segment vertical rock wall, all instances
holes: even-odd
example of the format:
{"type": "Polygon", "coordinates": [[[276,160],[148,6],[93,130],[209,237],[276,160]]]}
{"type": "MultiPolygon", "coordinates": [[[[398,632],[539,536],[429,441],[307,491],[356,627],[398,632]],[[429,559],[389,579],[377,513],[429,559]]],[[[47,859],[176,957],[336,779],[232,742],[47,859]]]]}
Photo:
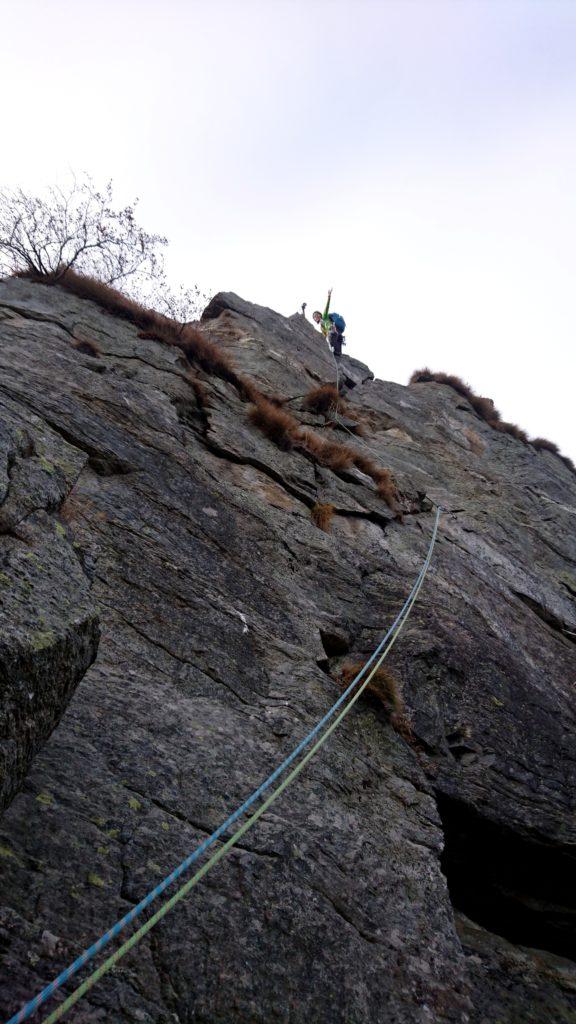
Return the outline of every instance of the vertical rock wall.
{"type": "MultiPolygon", "coordinates": [[[[369,655],[400,607],[422,563],[431,533],[433,501],[446,510],[429,578],[390,663],[402,683],[415,737],[411,745],[391,727],[389,711],[373,697],[364,698],[301,777],[227,858],[74,1012],[78,1021],[329,1024],[546,1023],[572,1024],[576,1011],[571,892],[563,880],[573,857],[575,548],[576,479],[557,458],[490,430],[459,395],[435,383],[407,387],[375,380],[361,364],[344,360],[350,423],[363,421],[365,440],[353,440],[341,423],[306,411],[303,399],[312,386],[334,379],[334,362],[320,337],[302,317],[285,318],[227,294],[213,301],[203,328],[264,391],[278,395],[298,420],[326,437],[361,446],[398,478],[405,513],[402,525],[378,496],[370,479],[354,469],[334,472],[297,450],[281,451],[251,424],[241,395],[230,384],[198,372],[201,389],[192,389],[181,354],[61,290],[15,281],[0,285],[0,399],[47,436],[63,439],[75,473],[39,516],[60,522],[75,546],[74,566],[89,577],[103,632],[97,659],[3,820],[0,842],[0,1011],[7,1016],[134,903],[222,820],[305,734],[337,697],[342,666],[369,655]],[[317,502],[334,507],[330,533],[317,528],[310,513],[317,502]]],[[[67,603],[54,577],[53,598],[67,603]]]]}

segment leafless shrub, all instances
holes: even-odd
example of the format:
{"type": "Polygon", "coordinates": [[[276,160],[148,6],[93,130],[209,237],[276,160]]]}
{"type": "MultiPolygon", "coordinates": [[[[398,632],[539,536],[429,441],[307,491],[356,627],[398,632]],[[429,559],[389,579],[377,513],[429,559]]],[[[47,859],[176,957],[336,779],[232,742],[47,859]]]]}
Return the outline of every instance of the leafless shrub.
{"type": "Polygon", "coordinates": [[[137,202],[119,208],[114,201],[111,181],[100,191],[88,175],[72,178],[67,188],[49,187],[42,196],[26,194],[22,189],[0,190],[0,275],[24,273],[56,283],[72,270],[110,285],[121,286],[126,294],[146,307],[155,309],[182,326],[199,318],[209,298],[196,286],[173,288],[168,282],[164,267],[164,251],[168,239],[145,231],[136,221],[137,202]]]}
{"type": "MultiPolygon", "coordinates": [[[[282,449],[299,446],[336,472],[356,464],[357,455],[349,448],[305,433],[294,418],[281,408],[279,396],[263,397],[252,381],[239,375],[226,354],[189,321],[197,316],[204,299],[198,288],[171,290],[167,285],[161,255],[167,239],[144,231],[135,221],[135,204],[119,209],[114,206],[111,182],[100,193],[88,176],[75,180],[67,191],[53,187],[42,197],[26,195],[21,189],[0,192],[0,270],[47,284],[58,284],[81,298],[90,299],[114,315],[120,315],[139,327],[141,337],[153,338],[181,349],[188,362],[234,385],[243,399],[252,403],[251,420],[282,449]],[[122,284],[123,292],[112,286],[122,284]]],[[[345,408],[335,387],[326,384],[308,395],[308,407],[326,412],[345,408]]],[[[384,470],[370,473],[384,499],[390,501],[390,490],[384,470]]]]}
{"type": "Polygon", "coordinates": [[[110,284],[132,280],[155,279],[162,270],[161,250],[168,243],[164,237],[144,231],[137,223],[135,217],[136,203],[122,208],[115,208],[111,181],[100,192],[88,176],[73,180],[69,188],[50,187],[43,196],[28,195],[21,189],[0,191],[0,273],[9,274],[24,271],[38,275],[52,275],[56,280],[73,267],[110,284]]]}
{"type": "Polygon", "coordinates": [[[169,287],[163,275],[161,280],[154,281],[146,292],[146,301],[148,305],[179,325],[181,332],[194,321],[200,320],[203,311],[211,298],[196,285],[187,288],[182,285],[176,288],[169,287]]]}

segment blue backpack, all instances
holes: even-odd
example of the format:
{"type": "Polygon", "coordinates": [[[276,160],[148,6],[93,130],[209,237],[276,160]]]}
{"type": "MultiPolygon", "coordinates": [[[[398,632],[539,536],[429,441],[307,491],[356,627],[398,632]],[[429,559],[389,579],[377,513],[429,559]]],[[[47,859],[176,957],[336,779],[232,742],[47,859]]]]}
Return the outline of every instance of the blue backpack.
{"type": "Polygon", "coordinates": [[[346,323],[344,319],[340,314],[336,313],[329,313],[328,317],[341,333],[345,333],[344,332],[346,328],[346,323]]]}

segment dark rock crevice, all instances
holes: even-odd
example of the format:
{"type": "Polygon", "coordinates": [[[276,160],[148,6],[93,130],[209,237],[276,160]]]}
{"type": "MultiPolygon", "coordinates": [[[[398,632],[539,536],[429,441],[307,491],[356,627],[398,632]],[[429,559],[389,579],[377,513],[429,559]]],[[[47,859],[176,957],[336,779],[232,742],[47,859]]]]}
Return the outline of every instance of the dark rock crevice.
{"type": "Polygon", "coordinates": [[[309,881],[310,889],[326,900],[336,915],[344,924],[344,928],[352,928],[363,941],[371,945],[378,944],[386,945],[385,939],[380,931],[370,926],[370,922],[360,919],[358,912],[348,906],[344,900],[336,894],[328,892],[327,888],[319,884],[309,881]]]}
{"type": "Polygon", "coordinates": [[[73,432],[66,428],[59,422],[54,421],[44,414],[43,418],[47,424],[67,442],[86,454],[88,458],[88,465],[92,468],[96,475],[101,477],[120,475],[127,475],[134,472],[136,468],[117,456],[111,451],[105,451],[91,444],[84,438],[79,438],[77,433],[73,432]]]}
{"type": "Polygon", "coordinates": [[[437,803],[444,830],[445,842],[442,863],[453,905],[468,917],[489,931],[515,944],[546,950],[576,961],[576,891],[573,884],[576,873],[576,847],[520,833],[484,817],[473,806],[439,793],[437,803]]]}
{"type": "Polygon", "coordinates": [[[2,301],[0,308],[7,309],[12,313],[25,320],[41,323],[46,323],[61,330],[75,340],[77,340],[74,333],[74,328],[71,329],[59,321],[47,315],[37,312],[33,312],[25,307],[21,306],[11,306],[2,301]]]}
{"type": "MultiPolygon", "coordinates": [[[[180,810],[167,804],[156,796],[152,796],[149,792],[144,792],[133,785],[127,785],[124,781],[123,785],[126,790],[140,798],[143,802],[152,804],[157,810],[206,837],[210,836],[218,826],[219,822],[211,824],[192,819],[180,810]]],[[[283,854],[276,850],[257,848],[244,842],[235,843],[235,850],[270,860],[284,860],[283,854]]],[[[234,827],[222,834],[218,842],[221,844],[228,841],[237,829],[234,827]]],[[[133,902],[129,897],[128,902],[133,902]]]]}
{"type": "Polygon", "coordinates": [[[83,437],[62,424],[31,403],[27,403],[19,393],[12,391],[3,383],[0,388],[21,404],[30,409],[35,416],[41,417],[44,422],[56,434],[74,448],[88,456],[88,461],[98,476],[126,475],[135,471],[136,467],[123,460],[110,450],[106,452],[92,444],[83,437]]]}
{"type": "Polygon", "coordinates": [[[524,593],[514,589],[513,592],[542,622],[556,633],[572,642],[576,642],[576,632],[571,631],[574,627],[570,624],[562,621],[548,609],[539,602],[524,593]]]}
{"type": "Polygon", "coordinates": [[[276,472],[266,463],[258,459],[245,455],[240,456],[219,445],[211,437],[203,438],[204,445],[210,453],[215,456],[236,465],[247,465],[257,470],[279,485],[290,495],[310,508],[316,499],[290,484],[282,474],[276,472]]]}

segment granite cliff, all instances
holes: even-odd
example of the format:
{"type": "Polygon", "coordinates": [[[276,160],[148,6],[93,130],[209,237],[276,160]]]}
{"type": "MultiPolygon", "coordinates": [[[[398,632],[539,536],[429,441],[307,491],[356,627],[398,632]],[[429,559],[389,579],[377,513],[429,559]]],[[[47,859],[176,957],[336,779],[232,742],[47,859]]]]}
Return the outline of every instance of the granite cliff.
{"type": "Polygon", "coordinates": [[[263,434],[241,389],[128,321],[59,287],[10,279],[0,283],[0,792],[6,810],[0,822],[0,1013],[5,1019],[133,904],[244,799],[327,709],[341,690],[341,669],[370,655],[410,589],[428,547],[435,503],[444,509],[432,566],[418,603],[388,662],[402,686],[412,735],[395,730],[389,711],[373,696],[364,697],[299,780],[194,893],[70,1013],[74,1022],[370,1024],[538,1024],[576,1021],[575,830],[576,476],[557,456],[492,429],[450,386],[429,382],[405,386],[379,380],[353,358],[342,360],[347,409],[337,419],[306,408],[309,391],[334,380],[334,362],[320,337],[300,314],[287,318],[224,293],[211,300],[199,330],[248,378],[315,435],[362,450],[393,474],[400,497],[387,503],[359,466],[331,464],[263,434]],[[318,528],[317,506],[331,506],[329,529],[318,528]]]}

